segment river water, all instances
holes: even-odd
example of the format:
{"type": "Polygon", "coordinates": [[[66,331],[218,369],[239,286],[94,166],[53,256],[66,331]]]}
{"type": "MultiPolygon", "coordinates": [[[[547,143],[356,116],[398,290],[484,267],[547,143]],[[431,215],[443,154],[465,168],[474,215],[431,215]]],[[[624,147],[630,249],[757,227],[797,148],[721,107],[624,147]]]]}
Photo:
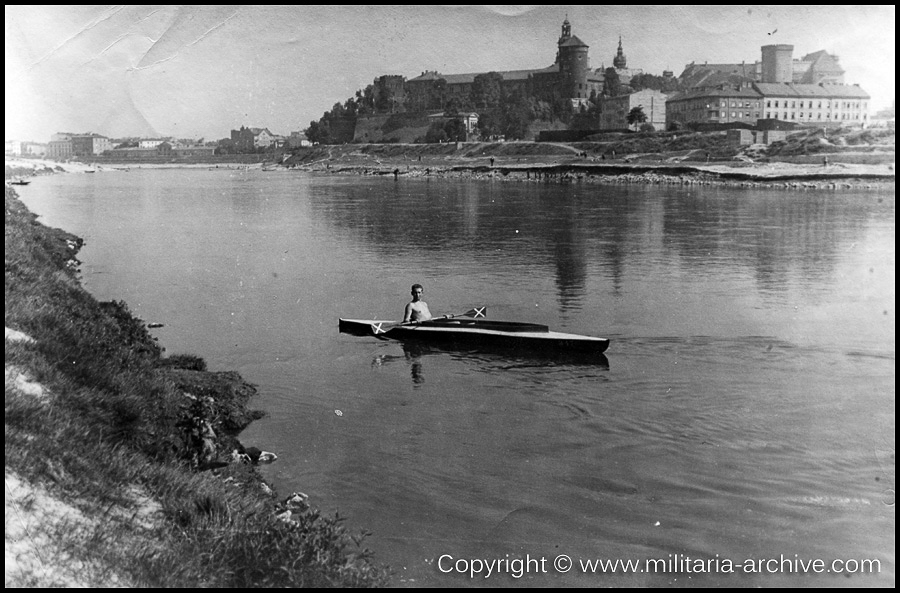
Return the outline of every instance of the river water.
{"type": "Polygon", "coordinates": [[[340,512],[351,531],[370,530],[365,545],[393,569],[400,586],[821,586],[894,585],[895,389],[895,205],[893,189],[863,192],[605,185],[311,176],[305,173],[215,169],[172,169],[44,177],[19,190],[23,200],[46,223],[82,236],[83,284],[101,300],[124,300],[141,319],[166,324],[153,332],[169,352],[204,356],[212,370],[236,370],[260,389],[253,405],[269,414],[242,434],[243,443],[278,453],[278,461],[262,470],[282,494],[301,490],[325,513],[340,512]],[[612,338],[606,358],[589,361],[488,352],[442,350],[338,333],[338,317],[398,319],[416,281],[435,315],[486,306],[489,318],[543,323],[555,330],[612,338]],[[639,561],[639,568],[603,575],[583,563],[598,560],[639,561]],[[462,573],[481,568],[478,561],[494,562],[491,575],[462,573]],[[881,572],[867,573],[864,560],[878,560],[881,572]],[[800,566],[816,559],[821,571],[800,566]]]}

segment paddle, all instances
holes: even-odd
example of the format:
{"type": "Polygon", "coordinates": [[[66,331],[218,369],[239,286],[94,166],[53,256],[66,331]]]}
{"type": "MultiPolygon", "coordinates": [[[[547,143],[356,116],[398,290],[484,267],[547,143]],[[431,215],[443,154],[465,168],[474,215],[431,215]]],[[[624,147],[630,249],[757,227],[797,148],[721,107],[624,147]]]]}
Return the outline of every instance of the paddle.
{"type": "MultiPolygon", "coordinates": [[[[418,325],[421,322],[416,321],[412,322],[380,322],[371,324],[372,331],[376,336],[385,333],[394,328],[398,327],[418,325]]],[[[432,318],[430,321],[445,319],[451,319],[457,317],[468,317],[477,318],[486,316],[486,307],[477,307],[460,314],[453,314],[432,318]]]]}

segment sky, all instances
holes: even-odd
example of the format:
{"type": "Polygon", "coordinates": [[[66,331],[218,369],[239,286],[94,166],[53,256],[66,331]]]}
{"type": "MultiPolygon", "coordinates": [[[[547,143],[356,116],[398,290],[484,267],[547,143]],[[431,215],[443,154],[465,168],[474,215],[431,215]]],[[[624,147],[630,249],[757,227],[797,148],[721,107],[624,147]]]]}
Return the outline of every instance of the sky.
{"type": "Polygon", "coordinates": [[[760,59],[760,46],[775,43],[793,44],[795,59],[822,49],[839,56],[847,84],[858,84],[872,96],[871,112],[890,106],[895,98],[895,6],[554,6],[542,5],[520,6],[9,6],[5,7],[5,139],[47,141],[54,132],[93,132],[114,138],[170,136],[211,140],[227,137],[233,127],[266,127],[277,135],[302,130],[337,103],[347,99],[385,73],[414,78],[427,69],[449,74],[542,68],[553,64],[562,21],[568,17],[573,33],[589,46],[590,67],[611,66],[620,34],[629,66],[656,75],[669,68],[678,76],[688,63],[752,63],[760,59]]]}

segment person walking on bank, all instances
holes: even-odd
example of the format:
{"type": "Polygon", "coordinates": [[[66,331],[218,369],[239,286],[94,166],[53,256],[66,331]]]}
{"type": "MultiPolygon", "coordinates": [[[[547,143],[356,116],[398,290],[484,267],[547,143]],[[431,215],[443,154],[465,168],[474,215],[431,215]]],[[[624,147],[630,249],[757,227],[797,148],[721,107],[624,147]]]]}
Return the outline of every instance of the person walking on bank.
{"type": "Polygon", "coordinates": [[[403,323],[426,321],[433,319],[427,304],[421,298],[424,290],[421,284],[414,284],[411,288],[412,301],[406,305],[404,314],[403,323]]]}

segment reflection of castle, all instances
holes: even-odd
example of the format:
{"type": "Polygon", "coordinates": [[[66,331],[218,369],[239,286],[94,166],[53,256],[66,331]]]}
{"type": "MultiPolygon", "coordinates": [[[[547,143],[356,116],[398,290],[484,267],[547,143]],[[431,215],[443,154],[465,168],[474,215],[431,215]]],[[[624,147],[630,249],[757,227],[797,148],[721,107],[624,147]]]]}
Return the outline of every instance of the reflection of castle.
{"type": "Polygon", "coordinates": [[[555,61],[552,65],[540,69],[444,75],[436,71],[426,71],[414,78],[407,80],[395,75],[382,76],[374,80],[375,106],[392,111],[419,111],[444,108],[451,100],[467,101],[478,83],[475,78],[499,75],[498,81],[505,94],[519,92],[540,97],[570,99],[574,102],[585,102],[593,92],[600,95],[603,85],[603,73],[601,69],[595,70],[590,69],[588,54],[589,46],[572,33],[571,25],[567,18],[562,24],[555,61]]]}

